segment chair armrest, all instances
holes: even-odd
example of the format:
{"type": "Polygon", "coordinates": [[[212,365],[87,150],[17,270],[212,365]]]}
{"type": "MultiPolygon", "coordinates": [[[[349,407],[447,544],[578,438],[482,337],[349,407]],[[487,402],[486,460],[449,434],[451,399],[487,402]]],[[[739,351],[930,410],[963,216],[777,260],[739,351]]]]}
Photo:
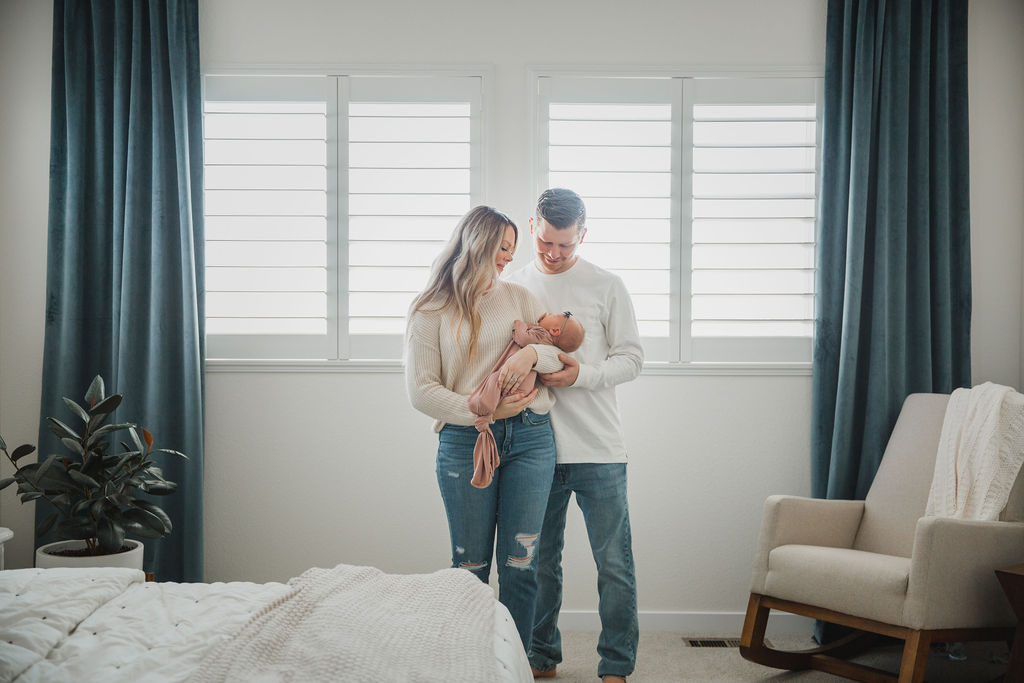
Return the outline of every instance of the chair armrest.
{"type": "Polygon", "coordinates": [[[853,500],[828,500],[794,496],[774,495],[766,498],[757,549],[755,555],[751,592],[762,593],[768,568],[768,557],[772,549],[784,545],[793,544],[848,548],[852,546],[863,515],[865,501],[853,500]]]}
{"type": "Polygon", "coordinates": [[[1002,591],[993,570],[1021,563],[1024,558],[1024,523],[966,520],[938,517],[922,517],[916,525],[903,623],[913,628],[930,629],[1014,626],[1016,618],[1002,591]]]}

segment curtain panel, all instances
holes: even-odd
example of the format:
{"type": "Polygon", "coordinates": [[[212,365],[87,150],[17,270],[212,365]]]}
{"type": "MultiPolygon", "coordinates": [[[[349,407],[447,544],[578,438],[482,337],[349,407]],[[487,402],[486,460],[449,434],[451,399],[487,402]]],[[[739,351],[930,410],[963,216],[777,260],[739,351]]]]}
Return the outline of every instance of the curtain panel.
{"type": "MultiPolygon", "coordinates": [[[[170,515],[174,529],[164,540],[146,540],[145,568],[160,580],[187,581],[203,580],[202,532],[204,361],[203,161],[198,19],[198,0],[55,0],[52,63],[51,152],[46,311],[41,416],[68,417],[62,396],[80,400],[94,375],[104,376],[108,394],[121,393],[125,397],[113,420],[140,424],[153,434],[156,446],[183,451],[189,459],[156,456],[166,478],[179,484],[175,494],[152,499],[170,515]]],[[[61,451],[60,442],[42,425],[38,444],[41,455],[61,451]]],[[[40,501],[36,517],[41,519],[52,510],[40,501]]]]}
{"type": "Polygon", "coordinates": [[[816,241],[816,333],[813,358],[812,435],[812,493],[819,498],[864,499],[905,396],[914,392],[947,392],[970,383],[971,272],[970,267],[966,0],[926,0],[910,2],[863,0],[830,0],[827,9],[826,59],[820,204],[816,241]]]}

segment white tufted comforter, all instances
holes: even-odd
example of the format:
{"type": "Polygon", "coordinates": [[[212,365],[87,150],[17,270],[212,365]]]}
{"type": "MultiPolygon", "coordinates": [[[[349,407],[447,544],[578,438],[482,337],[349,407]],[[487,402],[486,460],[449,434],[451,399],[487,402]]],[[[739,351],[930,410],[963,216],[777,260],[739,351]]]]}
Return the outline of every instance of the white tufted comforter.
{"type": "MultiPolygon", "coordinates": [[[[103,569],[27,569],[0,571],[0,683],[56,683],[75,681],[145,681],[166,683],[191,680],[209,654],[222,652],[242,634],[251,632],[252,624],[290,603],[301,585],[275,583],[259,584],[238,582],[205,584],[147,583],[141,571],[107,567],[103,569]]],[[[506,609],[496,602],[494,613],[494,666],[500,681],[532,681],[526,658],[506,609]]],[[[299,671],[291,671],[295,680],[309,680],[299,671]]],[[[444,646],[457,649],[460,643],[450,643],[444,646]]],[[[400,643],[391,642],[388,647],[401,647],[400,643]]],[[[275,675],[265,680],[284,680],[275,675]]]]}

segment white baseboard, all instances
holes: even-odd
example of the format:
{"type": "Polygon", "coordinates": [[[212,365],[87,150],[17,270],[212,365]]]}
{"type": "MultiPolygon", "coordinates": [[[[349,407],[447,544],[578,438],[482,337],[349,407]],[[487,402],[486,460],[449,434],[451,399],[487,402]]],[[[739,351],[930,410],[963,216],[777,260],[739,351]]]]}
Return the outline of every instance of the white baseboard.
{"type": "MultiPolygon", "coordinates": [[[[740,637],[745,614],[741,612],[668,612],[640,611],[639,616],[639,625],[641,631],[654,631],[675,632],[686,635],[702,635],[724,637],[740,637]]],[[[766,635],[780,634],[808,635],[812,633],[814,621],[808,618],[782,612],[772,611],[769,621],[766,635]]],[[[572,611],[562,610],[559,619],[559,628],[568,631],[600,631],[600,621],[596,611],[572,611]]]]}

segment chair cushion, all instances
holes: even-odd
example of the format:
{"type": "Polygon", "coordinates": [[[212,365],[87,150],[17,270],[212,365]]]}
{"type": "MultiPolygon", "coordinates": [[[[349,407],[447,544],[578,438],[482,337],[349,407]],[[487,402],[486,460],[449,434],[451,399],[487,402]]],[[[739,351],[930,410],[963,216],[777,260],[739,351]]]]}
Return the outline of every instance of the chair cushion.
{"type": "Polygon", "coordinates": [[[865,500],[865,512],[853,547],[859,550],[907,557],[911,555],[917,520],[924,515],[931,486],[940,434],[949,396],[945,394],[911,394],[906,399],[892,432],[877,472],[865,500]]]}
{"type": "Polygon", "coordinates": [[[765,583],[765,594],[782,599],[809,604],[859,617],[900,625],[909,581],[910,560],[903,557],[879,554],[850,549],[802,545],[785,545],[774,548],[769,554],[768,571],[765,583]]]}

